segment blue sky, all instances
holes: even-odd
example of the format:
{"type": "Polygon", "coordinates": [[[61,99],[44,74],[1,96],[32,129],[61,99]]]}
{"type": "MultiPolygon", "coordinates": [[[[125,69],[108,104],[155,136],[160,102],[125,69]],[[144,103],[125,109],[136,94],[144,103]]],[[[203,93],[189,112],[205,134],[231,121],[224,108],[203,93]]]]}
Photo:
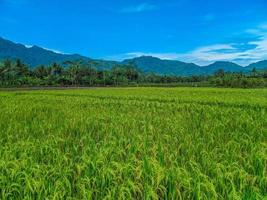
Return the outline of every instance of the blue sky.
{"type": "Polygon", "coordinates": [[[138,0],[46,0],[0,0],[0,36],[13,41],[29,45],[33,44],[64,53],[77,53],[94,58],[118,60],[144,55],[150,55],[165,59],[175,59],[204,65],[220,60],[233,61],[243,65],[260,60],[267,59],[267,0],[138,0]]]}

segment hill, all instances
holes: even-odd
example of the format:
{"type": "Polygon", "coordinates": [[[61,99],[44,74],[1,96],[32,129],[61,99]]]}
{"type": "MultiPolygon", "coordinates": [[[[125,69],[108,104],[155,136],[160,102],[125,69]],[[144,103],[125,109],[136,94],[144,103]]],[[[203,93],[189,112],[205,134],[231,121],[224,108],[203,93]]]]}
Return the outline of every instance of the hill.
{"type": "Polygon", "coordinates": [[[29,48],[24,45],[15,43],[11,41],[4,39],[0,37],[0,59],[4,59],[8,58],[11,59],[15,59],[19,58],[20,59],[25,63],[32,67],[34,67],[38,65],[48,65],[53,63],[54,62],[61,63],[65,61],[80,60],[80,59],[89,61],[92,60],[88,58],[77,54],[64,54],[56,53],[50,50],[49,50],[36,46],[29,47],[29,48]]]}
{"type": "Polygon", "coordinates": [[[207,66],[202,67],[202,71],[203,70],[205,74],[212,74],[217,71],[221,69],[222,69],[227,72],[246,72],[247,70],[247,68],[245,67],[243,67],[237,64],[232,62],[222,61],[218,61],[214,63],[207,66]]]}
{"type": "Polygon", "coordinates": [[[195,64],[191,63],[187,63],[179,61],[171,60],[161,60],[161,59],[150,56],[141,56],[141,57],[130,59],[123,61],[124,65],[126,62],[127,64],[132,63],[136,65],[140,70],[146,73],[151,72],[158,74],[178,75],[187,76],[193,75],[196,74],[201,74],[201,67],[195,64]]]}
{"type": "Polygon", "coordinates": [[[255,68],[258,70],[266,70],[267,68],[267,60],[262,60],[264,61],[258,61],[260,62],[253,63],[248,66],[248,67],[251,71],[254,67],[255,68]]]}

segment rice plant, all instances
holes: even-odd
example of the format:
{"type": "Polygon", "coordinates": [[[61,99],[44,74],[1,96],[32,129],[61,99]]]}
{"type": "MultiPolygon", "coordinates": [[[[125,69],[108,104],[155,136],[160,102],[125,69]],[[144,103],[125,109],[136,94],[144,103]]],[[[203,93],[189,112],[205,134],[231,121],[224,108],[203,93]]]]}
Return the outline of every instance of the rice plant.
{"type": "Polygon", "coordinates": [[[266,174],[267,146],[267,89],[253,89],[249,90],[235,89],[187,88],[116,88],[108,89],[45,91],[26,91],[0,92],[0,199],[186,199],[264,199],[267,195],[267,178],[266,174]]]}

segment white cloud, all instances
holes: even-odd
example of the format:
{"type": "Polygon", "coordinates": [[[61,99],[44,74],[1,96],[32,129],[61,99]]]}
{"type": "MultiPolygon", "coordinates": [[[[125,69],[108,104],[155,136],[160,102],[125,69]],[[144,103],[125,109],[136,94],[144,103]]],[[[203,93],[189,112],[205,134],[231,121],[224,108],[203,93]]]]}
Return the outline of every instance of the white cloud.
{"type": "Polygon", "coordinates": [[[34,46],[32,45],[25,45],[26,48],[32,48],[34,46]]]}
{"type": "Polygon", "coordinates": [[[233,47],[233,44],[215,44],[217,45],[212,45],[198,48],[190,52],[183,54],[181,54],[177,55],[177,58],[187,62],[193,62],[197,64],[203,65],[210,64],[213,62],[218,61],[230,61],[234,59],[236,57],[233,52],[233,51],[237,49],[233,47]],[[225,52],[229,52],[230,53],[225,53],[225,52]]]}
{"type": "Polygon", "coordinates": [[[142,52],[138,52],[128,53],[111,57],[109,57],[118,60],[128,59],[130,58],[142,56],[152,56],[157,57],[162,59],[175,60],[180,60],[186,62],[192,62],[201,65],[207,65],[217,61],[230,61],[235,62],[241,65],[245,66],[251,63],[267,59],[267,23],[261,25],[254,29],[245,30],[244,33],[248,33],[252,36],[256,36],[257,39],[253,39],[246,43],[240,43],[218,44],[205,46],[197,48],[189,52],[183,53],[162,53],[142,52]]]}
{"type": "Polygon", "coordinates": [[[120,10],[121,13],[138,13],[148,11],[156,10],[157,8],[157,6],[152,4],[144,3],[141,4],[133,6],[126,7],[120,10]]]}
{"type": "Polygon", "coordinates": [[[54,49],[47,48],[41,47],[46,50],[51,51],[58,54],[68,54],[61,51],[54,49]]]}
{"type": "MultiPolygon", "coordinates": [[[[51,51],[58,54],[68,54],[61,51],[54,49],[47,48],[43,47],[39,47],[46,50],[51,51]]],[[[27,48],[31,48],[35,46],[34,45],[23,45],[27,48]]]]}
{"type": "Polygon", "coordinates": [[[154,53],[150,52],[152,53],[144,52],[132,52],[130,53],[120,54],[112,56],[105,57],[107,58],[105,59],[112,60],[121,61],[127,59],[131,59],[136,57],[145,56],[151,56],[156,57],[162,59],[172,60],[177,59],[177,54],[175,53],[154,53]]]}

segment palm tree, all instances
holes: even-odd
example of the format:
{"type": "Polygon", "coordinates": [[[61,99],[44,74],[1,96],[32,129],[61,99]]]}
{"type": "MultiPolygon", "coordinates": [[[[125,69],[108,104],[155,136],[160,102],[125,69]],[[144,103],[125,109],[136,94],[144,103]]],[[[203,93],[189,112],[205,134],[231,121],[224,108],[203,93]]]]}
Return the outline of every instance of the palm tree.
{"type": "Polygon", "coordinates": [[[255,67],[252,69],[252,73],[253,77],[256,77],[257,73],[257,71],[255,67]]]}
{"type": "Polygon", "coordinates": [[[53,63],[52,67],[51,68],[51,75],[61,75],[63,71],[63,68],[59,65],[57,63],[53,63]]]}
{"type": "Polygon", "coordinates": [[[38,66],[38,67],[34,69],[34,74],[39,78],[43,78],[47,76],[48,76],[48,71],[46,67],[42,65],[40,66],[38,66]]]}
{"type": "Polygon", "coordinates": [[[64,63],[69,65],[68,71],[72,81],[72,85],[76,85],[76,87],[79,81],[79,74],[81,67],[80,67],[82,63],[82,62],[78,60],[79,61],[68,61],[64,63]]]}

